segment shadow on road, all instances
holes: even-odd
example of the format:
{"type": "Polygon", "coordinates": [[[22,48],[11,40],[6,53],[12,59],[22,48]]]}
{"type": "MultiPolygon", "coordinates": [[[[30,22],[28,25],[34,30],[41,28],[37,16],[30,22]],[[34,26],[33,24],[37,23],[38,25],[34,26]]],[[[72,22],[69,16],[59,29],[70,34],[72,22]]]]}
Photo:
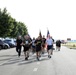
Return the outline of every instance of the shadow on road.
{"type": "MultiPolygon", "coordinates": [[[[37,62],[38,62],[36,58],[36,56],[30,57],[32,58],[29,57],[28,61],[24,60],[24,57],[21,57],[19,58],[15,56],[14,58],[3,59],[8,61],[6,61],[6,62],[0,65],[1,66],[14,65],[15,64],[19,66],[27,64],[31,64],[37,62]]],[[[44,55],[40,58],[40,62],[45,61],[50,59],[46,56],[48,55],[44,55]]]]}
{"type": "MultiPolygon", "coordinates": [[[[31,64],[39,61],[36,60],[36,57],[33,61],[32,59],[26,62],[20,63],[18,64],[19,66],[29,64],[31,64]]],[[[44,61],[49,60],[48,58],[44,58],[44,59],[39,60],[40,62],[44,61]]]]}

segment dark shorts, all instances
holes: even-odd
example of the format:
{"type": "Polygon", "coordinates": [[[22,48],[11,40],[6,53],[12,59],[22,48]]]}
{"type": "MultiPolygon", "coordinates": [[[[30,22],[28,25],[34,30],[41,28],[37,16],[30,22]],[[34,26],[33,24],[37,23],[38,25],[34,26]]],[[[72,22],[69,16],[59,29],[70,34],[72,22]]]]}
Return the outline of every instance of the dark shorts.
{"type": "Polygon", "coordinates": [[[36,52],[37,52],[41,51],[41,47],[36,47],[36,52]]]}
{"type": "Polygon", "coordinates": [[[51,50],[49,49],[53,50],[53,45],[48,45],[47,48],[47,50],[51,50]]]}
{"type": "Polygon", "coordinates": [[[61,47],[61,45],[56,45],[57,47],[61,47]]]}
{"type": "Polygon", "coordinates": [[[24,46],[24,52],[29,51],[30,47],[28,46],[29,47],[24,46]]]}
{"type": "Polygon", "coordinates": [[[32,49],[33,47],[35,50],[36,47],[32,45],[32,49]]]}

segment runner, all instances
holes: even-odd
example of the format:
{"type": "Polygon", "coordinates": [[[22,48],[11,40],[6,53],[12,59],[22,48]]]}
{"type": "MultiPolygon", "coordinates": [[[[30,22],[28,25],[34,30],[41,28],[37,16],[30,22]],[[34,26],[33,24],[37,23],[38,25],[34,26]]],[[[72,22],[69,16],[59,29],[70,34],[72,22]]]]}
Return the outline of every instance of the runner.
{"type": "MultiPolygon", "coordinates": [[[[52,45],[52,49],[55,50],[54,45],[52,45]]],[[[54,44],[54,39],[52,37],[51,35],[51,37],[53,41],[54,44]]]]}
{"type": "Polygon", "coordinates": [[[22,42],[21,36],[18,36],[17,40],[16,41],[16,50],[18,53],[19,58],[21,56],[21,52],[22,42]]]}
{"type": "Polygon", "coordinates": [[[25,35],[24,38],[23,44],[24,50],[25,60],[28,60],[29,54],[29,52],[31,41],[28,36],[29,35],[25,35]]]}
{"type": "Polygon", "coordinates": [[[28,37],[28,38],[31,42],[29,50],[30,52],[32,49],[32,40],[29,34],[28,37]]]}
{"type": "Polygon", "coordinates": [[[36,52],[37,60],[39,61],[40,54],[42,41],[40,37],[40,35],[36,40],[35,42],[36,46],[36,52]]]}
{"type": "Polygon", "coordinates": [[[43,36],[42,41],[42,54],[44,54],[45,48],[46,41],[45,36],[43,36]]]}
{"type": "Polygon", "coordinates": [[[53,45],[53,41],[51,37],[49,36],[47,40],[46,41],[47,45],[48,57],[49,58],[51,58],[51,56],[53,53],[53,48],[52,50],[53,45]]]}
{"type": "Polygon", "coordinates": [[[33,38],[32,43],[32,52],[35,53],[36,49],[35,42],[35,38],[33,38]]]}
{"type": "Polygon", "coordinates": [[[62,41],[58,40],[56,42],[56,50],[60,51],[61,46],[61,42],[62,41]]]}

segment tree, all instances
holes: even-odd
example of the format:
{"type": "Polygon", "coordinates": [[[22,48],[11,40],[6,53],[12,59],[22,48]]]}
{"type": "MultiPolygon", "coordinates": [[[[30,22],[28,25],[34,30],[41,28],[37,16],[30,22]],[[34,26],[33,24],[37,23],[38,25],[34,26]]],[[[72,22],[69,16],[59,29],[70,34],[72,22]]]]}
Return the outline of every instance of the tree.
{"type": "Polygon", "coordinates": [[[21,22],[17,22],[14,18],[10,17],[12,16],[8,14],[10,13],[7,13],[7,9],[5,7],[2,11],[0,8],[0,37],[16,37],[18,35],[23,35],[28,34],[28,32],[27,28],[25,24],[21,22]]]}
{"type": "Polygon", "coordinates": [[[27,28],[24,23],[20,22],[18,22],[18,30],[19,34],[23,36],[24,35],[28,34],[27,28]]]}
{"type": "Polygon", "coordinates": [[[5,7],[3,11],[2,12],[0,8],[0,37],[5,37],[10,36],[11,31],[12,33],[12,28],[14,27],[12,22],[13,18],[8,14],[6,9],[5,7]]]}

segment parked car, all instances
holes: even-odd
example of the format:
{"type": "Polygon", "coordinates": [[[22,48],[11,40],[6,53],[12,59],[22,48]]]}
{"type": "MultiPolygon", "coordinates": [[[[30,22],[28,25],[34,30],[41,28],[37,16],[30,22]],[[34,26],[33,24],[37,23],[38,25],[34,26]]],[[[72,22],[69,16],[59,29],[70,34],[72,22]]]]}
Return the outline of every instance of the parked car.
{"type": "Polygon", "coordinates": [[[3,42],[4,41],[0,40],[0,51],[2,49],[6,49],[10,48],[8,44],[3,42]]]}
{"type": "Polygon", "coordinates": [[[8,44],[10,44],[8,45],[12,48],[16,46],[16,44],[14,40],[15,39],[5,39],[4,42],[8,44]]]}

